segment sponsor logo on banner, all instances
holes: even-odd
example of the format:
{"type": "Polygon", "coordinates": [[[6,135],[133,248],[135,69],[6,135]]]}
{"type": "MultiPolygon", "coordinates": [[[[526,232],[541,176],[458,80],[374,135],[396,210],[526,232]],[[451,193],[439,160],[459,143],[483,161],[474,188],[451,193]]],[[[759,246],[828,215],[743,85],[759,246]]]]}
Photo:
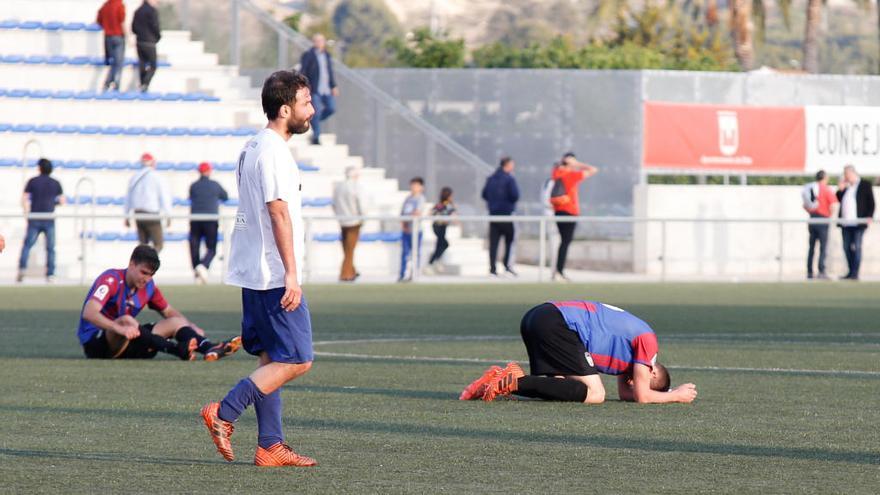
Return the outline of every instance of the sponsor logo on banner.
{"type": "Polygon", "coordinates": [[[784,171],[801,173],[804,168],[804,109],[796,107],[755,107],[646,102],[644,108],[643,165],[647,168],[660,168],[690,170],[728,170],[766,172],[784,171]]]}
{"type": "Polygon", "coordinates": [[[880,107],[842,106],[807,106],[805,110],[806,120],[806,172],[812,172],[823,169],[833,173],[839,172],[847,164],[853,164],[861,174],[880,174],[880,107]]]}

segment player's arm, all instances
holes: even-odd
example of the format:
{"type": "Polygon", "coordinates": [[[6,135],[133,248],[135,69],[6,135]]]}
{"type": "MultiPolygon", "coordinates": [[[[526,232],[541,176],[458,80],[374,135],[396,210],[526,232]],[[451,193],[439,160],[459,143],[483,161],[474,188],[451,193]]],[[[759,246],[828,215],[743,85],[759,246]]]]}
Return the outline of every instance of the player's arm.
{"type": "Polygon", "coordinates": [[[635,401],[633,391],[632,380],[629,375],[623,374],[625,375],[619,375],[617,379],[618,383],[618,389],[619,399],[622,401],[632,402],[635,401]]]}
{"type": "Polygon", "coordinates": [[[584,171],[584,179],[589,178],[599,172],[598,168],[586,163],[576,161],[573,165],[576,169],[584,171]]]}
{"type": "Polygon", "coordinates": [[[102,308],[102,304],[96,300],[92,299],[86,303],[82,313],[82,318],[86,321],[108,332],[114,333],[129,339],[137,338],[140,334],[139,328],[136,320],[130,316],[125,315],[115,320],[108,318],[101,313],[102,308]]]}
{"type": "Polygon", "coordinates": [[[683,384],[667,392],[653,390],[650,386],[651,378],[651,370],[649,366],[639,363],[633,363],[632,393],[633,401],[640,403],[670,403],[674,402],[687,403],[693,402],[697,395],[695,384],[689,383],[683,384]]]}
{"type": "Polygon", "coordinates": [[[293,229],[287,202],[279,199],[266,203],[272,227],[274,237],[285,271],[285,292],[281,300],[282,307],[287,311],[293,311],[299,306],[302,296],[302,289],[297,279],[297,268],[294,254],[293,237],[293,229]]]}

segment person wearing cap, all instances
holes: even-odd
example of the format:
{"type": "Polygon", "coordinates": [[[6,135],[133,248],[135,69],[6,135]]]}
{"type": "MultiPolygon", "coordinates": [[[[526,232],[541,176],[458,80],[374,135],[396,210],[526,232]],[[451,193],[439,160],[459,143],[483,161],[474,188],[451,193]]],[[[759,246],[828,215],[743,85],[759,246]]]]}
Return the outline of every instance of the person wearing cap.
{"type": "MultiPolygon", "coordinates": [[[[131,178],[128,186],[124,204],[125,218],[125,226],[130,228],[132,212],[136,215],[167,216],[171,214],[172,202],[168,185],[155,169],[157,160],[149,153],[144,153],[141,157],[142,169],[131,178]]],[[[135,218],[140,244],[152,243],[157,251],[161,251],[164,244],[164,234],[161,220],[157,218],[135,218]]],[[[168,217],[166,226],[170,227],[172,221],[168,217]]]]}
{"type": "MultiPolygon", "coordinates": [[[[196,282],[202,284],[207,284],[208,269],[216,253],[218,234],[218,220],[191,220],[190,225],[190,254],[196,282]],[[200,257],[202,239],[207,247],[204,256],[200,257]]],[[[191,203],[191,215],[218,215],[220,203],[227,201],[229,197],[225,189],[217,182],[210,179],[212,168],[211,163],[203,162],[198,167],[200,178],[191,184],[189,191],[189,199],[191,203]]]]}
{"type": "Polygon", "coordinates": [[[343,217],[357,217],[365,214],[363,196],[363,192],[358,182],[361,170],[356,167],[350,166],[345,169],[345,180],[335,186],[333,194],[333,209],[336,216],[340,217],[341,237],[344,258],[341,267],[339,280],[345,282],[353,282],[359,275],[354,265],[354,253],[363,220],[343,217]]]}

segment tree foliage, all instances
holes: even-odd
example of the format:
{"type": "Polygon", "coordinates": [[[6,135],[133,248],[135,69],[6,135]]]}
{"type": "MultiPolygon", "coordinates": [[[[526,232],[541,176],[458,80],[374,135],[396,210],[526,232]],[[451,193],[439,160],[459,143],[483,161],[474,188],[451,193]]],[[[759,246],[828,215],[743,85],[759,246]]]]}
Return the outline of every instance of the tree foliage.
{"type": "Polygon", "coordinates": [[[332,24],[338,40],[342,43],[341,51],[344,62],[351,66],[377,66],[387,65],[393,61],[393,55],[386,45],[388,40],[401,37],[402,29],[398,21],[382,0],[342,0],[338,5],[332,15],[332,24]]]}
{"type": "Polygon", "coordinates": [[[415,30],[407,39],[394,38],[386,42],[386,46],[393,52],[398,63],[404,66],[420,68],[459,68],[465,66],[465,47],[463,38],[449,39],[448,33],[431,34],[430,29],[424,27],[415,30]]]}

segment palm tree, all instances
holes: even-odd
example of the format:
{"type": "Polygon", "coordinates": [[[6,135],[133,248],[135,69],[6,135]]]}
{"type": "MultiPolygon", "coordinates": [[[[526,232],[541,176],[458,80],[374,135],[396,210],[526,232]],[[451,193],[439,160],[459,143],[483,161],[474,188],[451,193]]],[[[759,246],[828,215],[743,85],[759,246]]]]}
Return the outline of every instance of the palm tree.
{"type": "Polygon", "coordinates": [[[823,0],[808,0],[805,32],[803,46],[803,59],[802,66],[803,70],[809,73],[815,73],[819,72],[819,29],[823,4],[823,0]]]}
{"type": "Polygon", "coordinates": [[[743,70],[748,70],[752,69],[754,62],[754,44],[753,39],[754,25],[752,19],[752,0],[729,0],[731,15],[731,33],[733,40],[735,56],[740,66],[743,70]]]}

